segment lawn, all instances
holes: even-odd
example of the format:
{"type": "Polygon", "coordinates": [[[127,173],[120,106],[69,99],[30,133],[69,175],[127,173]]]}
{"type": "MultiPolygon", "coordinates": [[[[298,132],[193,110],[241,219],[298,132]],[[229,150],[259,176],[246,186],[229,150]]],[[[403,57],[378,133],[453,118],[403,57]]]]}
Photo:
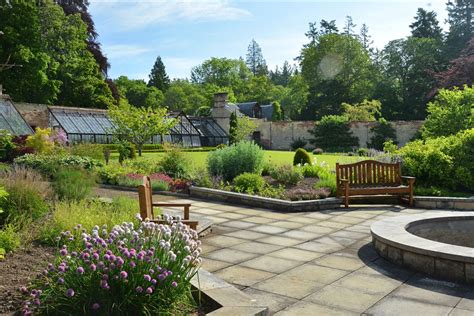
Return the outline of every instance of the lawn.
{"type": "MultiPolygon", "coordinates": [[[[360,160],[362,157],[346,156],[334,154],[312,155],[313,160],[314,158],[319,163],[324,162],[328,164],[331,168],[335,168],[336,162],[345,163],[352,163],[360,160]]],[[[286,151],[275,151],[265,150],[265,157],[271,162],[278,165],[285,164],[292,164],[294,155],[294,152],[286,151]]],[[[193,163],[195,167],[200,168],[206,166],[206,161],[208,152],[186,152],[186,154],[193,163]]],[[[148,159],[160,159],[165,154],[162,152],[143,152],[143,158],[148,159]]],[[[118,159],[118,154],[113,152],[112,157],[113,161],[118,159]]]]}

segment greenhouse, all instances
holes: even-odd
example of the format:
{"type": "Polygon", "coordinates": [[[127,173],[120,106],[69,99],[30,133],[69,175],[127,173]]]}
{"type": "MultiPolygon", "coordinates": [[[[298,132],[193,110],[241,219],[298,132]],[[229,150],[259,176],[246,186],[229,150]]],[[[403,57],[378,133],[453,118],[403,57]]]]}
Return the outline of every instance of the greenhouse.
{"type": "Polygon", "coordinates": [[[0,95],[0,130],[5,130],[14,135],[20,136],[21,135],[29,135],[33,134],[33,130],[27,123],[15,107],[9,98],[10,97],[0,95]]]}
{"type": "MultiPolygon", "coordinates": [[[[113,137],[110,133],[113,123],[110,121],[106,110],[90,109],[66,107],[49,106],[49,125],[54,129],[63,129],[67,135],[70,142],[73,143],[88,142],[93,143],[114,143],[113,137]]],[[[157,144],[168,142],[189,147],[214,146],[209,144],[228,143],[228,136],[217,124],[213,119],[207,118],[194,118],[192,122],[185,114],[181,113],[170,113],[170,116],[177,119],[178,123],[172,129],[168,135],[156,135],[150,141],[150,143],[157,144]],[[216,124],[221,130],[216,130],[216,124]],[[196,122],[200,127],[195,126],[196,122]]]]}

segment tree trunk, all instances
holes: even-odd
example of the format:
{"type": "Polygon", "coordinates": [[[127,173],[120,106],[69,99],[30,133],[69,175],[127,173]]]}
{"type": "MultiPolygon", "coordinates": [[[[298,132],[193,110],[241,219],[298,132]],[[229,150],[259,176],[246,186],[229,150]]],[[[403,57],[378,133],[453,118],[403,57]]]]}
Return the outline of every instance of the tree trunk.
{"type": "Polygon", "coordinates": [[[137,148],[139,157],[143,156],[142,155],[142,145],[140,144],[136,146],[138,147],[137,148]]]}

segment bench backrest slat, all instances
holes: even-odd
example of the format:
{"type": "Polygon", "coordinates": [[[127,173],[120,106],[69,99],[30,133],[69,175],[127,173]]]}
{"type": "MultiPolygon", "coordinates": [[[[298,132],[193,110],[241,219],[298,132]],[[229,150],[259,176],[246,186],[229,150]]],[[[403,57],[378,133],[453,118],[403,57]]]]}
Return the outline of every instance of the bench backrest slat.
{"type": "Polygon", "coordinates": [[[391,185],[401,185],[400,163],[384,163],[373,160],[366,160],[351,164],[336,164],[336,173],[337,183],[339,184],[341,179],[347,179],[351,185],[355,185],[368,186],[377,184],[390,186],[391,185]]]}

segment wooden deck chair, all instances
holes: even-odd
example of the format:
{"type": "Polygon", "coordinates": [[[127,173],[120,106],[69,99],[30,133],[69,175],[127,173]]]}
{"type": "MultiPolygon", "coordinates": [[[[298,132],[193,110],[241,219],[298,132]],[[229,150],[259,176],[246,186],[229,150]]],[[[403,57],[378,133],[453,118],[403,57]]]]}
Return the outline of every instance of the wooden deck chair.
{"type": "Polygon", "coordinates": [[[142,220],[148,219],[153,222],[164,224],[168,223],[164,219],[160,218],[155,218],[153,210],[154,207],[183,207],[184,211],[184,214],[182,222],[187,225],[191,228],[196,230],[199,221],[194,221],[190,220],[190,210],[191,204],[179,203],[154,203],[152,200],[152,190],[150,178],[147,176],[143,176],[143,184],[138,187],[139,199],[140,213],[142,220]]]}

